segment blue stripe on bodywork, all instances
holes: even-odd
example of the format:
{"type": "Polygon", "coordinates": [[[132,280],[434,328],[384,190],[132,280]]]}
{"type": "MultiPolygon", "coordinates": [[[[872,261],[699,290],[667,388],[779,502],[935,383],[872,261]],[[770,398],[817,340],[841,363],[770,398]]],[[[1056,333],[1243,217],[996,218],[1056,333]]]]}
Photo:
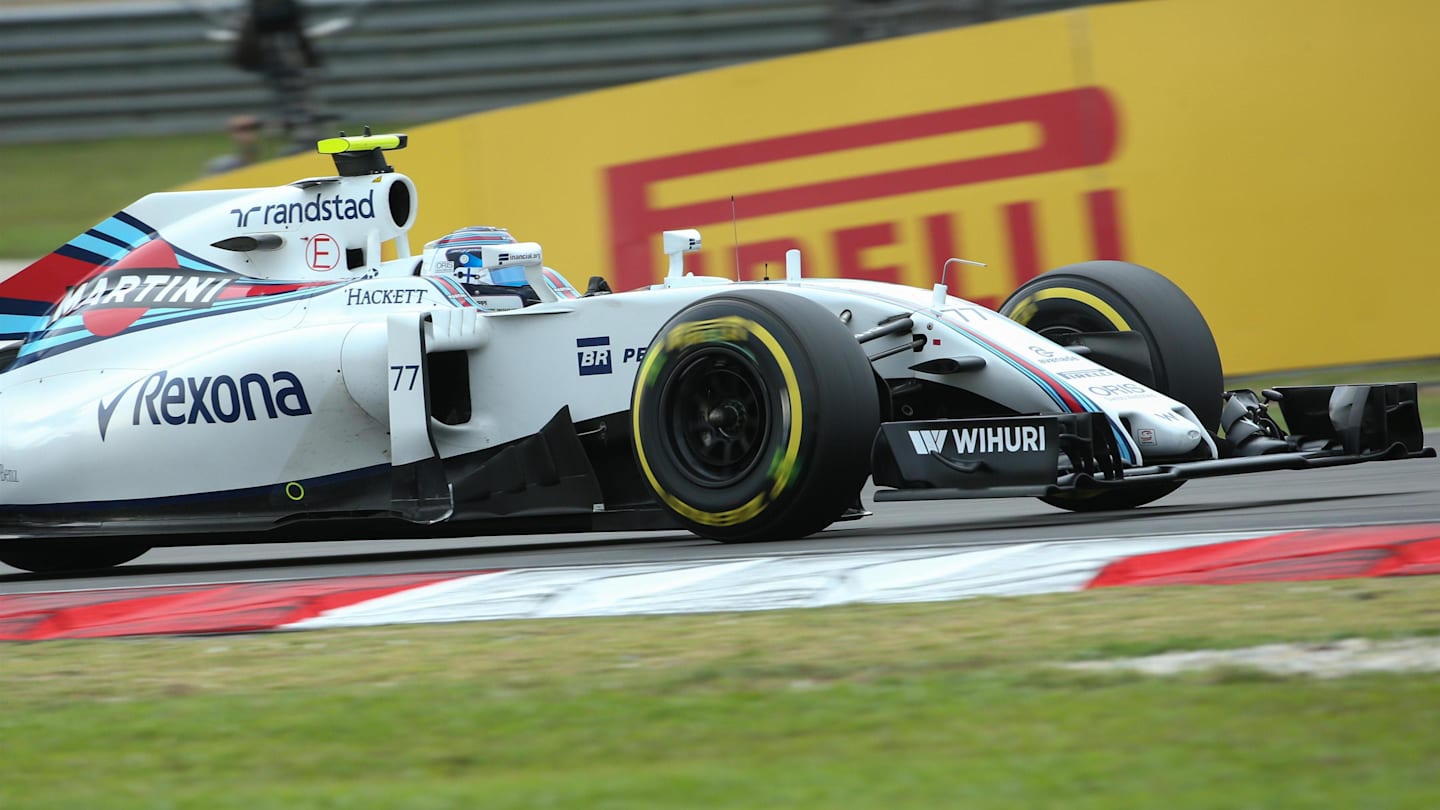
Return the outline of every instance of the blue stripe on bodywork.
{"type": "Polygon", "coordinates": [[[109,240],[99,238],[87,233],[76,236],[70,241],[69,246],[85,251],[101,258],[104,263],[112,262],[132,251],[132,247],[119,245],[109,240]]]}
{"type": "Polygon", "coordinates": [[[1122,460],[1130,464],[1136,464],[1138,460],[1129,438],[1111,416],[1091,399],[1073,387],[1058,379],[1050,380],[1041,377],[977,334],[947,320],[941,316],[940,321],[980,345],[1026,376],[1034,382],[1063,409],[1070,410],[1056,389],[1061,387],[1089,412],[1104,414],[1118,445],[1122,460]]]}
{"type": "MultiPolygon", "coordinates": [[[[1133,465],[1138,461],[1131,449],[1128,438],[1106,411],[1101,408],[1092,400],[1082,394],[1073,387],[1056,380],[1055,383],[1062,386],[1089,412],[1104,414],[1118,445],[1123,460],[1133,465]]],[[[1028,377],[1062,408],[1068,411],[1068,407],[1051,384],[1008,356],[978,339],[973,340],[1028,377]]],[[[969,336],[969,332],[960,332],[969,336]]]]}
{"type": "Polygon", "coordinates": [[[34,331],[44,328],[46,317],[42,315],[23,315],[7,313],[0,313],[0,339],[15,340],[22,339],[34,331]]]}

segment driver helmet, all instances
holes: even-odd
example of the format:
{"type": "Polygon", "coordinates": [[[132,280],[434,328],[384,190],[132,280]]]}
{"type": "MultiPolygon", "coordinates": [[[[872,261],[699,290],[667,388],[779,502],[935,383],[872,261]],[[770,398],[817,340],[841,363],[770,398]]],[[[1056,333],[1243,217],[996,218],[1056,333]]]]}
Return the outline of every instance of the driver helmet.
{"type": "Polygon", "coordinates": [[[490,269],[484,267],[480,247],[499,244],[512,244],[516,241],[507,229],[491,226],[470,226],[452,232],[425,245],[422,263],[425,273],[441,273],[453,275],[471,295],[490,295],[499,294],[518,295],[526,305],[540,300],[526,279],[523,267],[509,267],[490,269]]]}
{"type": "Polygon", "coordinates": [[[483,268],[479,247],[500,244],[511,244],[516,241],[506,229],[487,226],[472,226],[457,230],[424,245],[424,265],[427,272],[452,274],[463,283],[485,284],[524,283],[522,272],[516,280],[506,275],[506,271],[519,268],[503,268],[493,271],[483,268]]]}

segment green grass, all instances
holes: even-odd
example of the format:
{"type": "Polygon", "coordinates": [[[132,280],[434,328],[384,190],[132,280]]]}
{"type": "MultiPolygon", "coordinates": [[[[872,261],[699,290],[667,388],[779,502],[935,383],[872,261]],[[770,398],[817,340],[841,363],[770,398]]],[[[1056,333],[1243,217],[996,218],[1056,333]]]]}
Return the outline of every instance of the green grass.
{"type": "Polygon", "coordinates": [[[1249,387],[1258,390],[1262,387],[1357,383],[1373,383],[1407,381],[1417,381],[1425,385],[1440,386],[1440,357],[1419,360],[1296,371],[1279,371],[1250,375],[1235,375],[1226,380],[1229,388],[1249,387]]]}
{"type": "Polygon", "coordinates": [[[8,808],[301,808],[368,807],[802,808],[1429,807],[1440,801],[1440,731],[1429,708],[1440,704],[1440,680],[1433,675],[1374,675],[1326,681],[1223,670],[1165,679],[1063,670],[1060,662],[1179,649],[1354,636],[1393,637],[1440,633],[1440,579],[1415,578],[1212,588],[1120,589],[1070,595],[760,613],[468,624],[229,637],[51,642],[0,647],[0,806],[8,808]]]}
{"type": "Polygon", "coordinates": [[[229,151],[229,140],[224,134],[159,138],[129,138],[77,143],[37,144],[5,147],[7,193],[0,195],[0,258],[32,259],[47,253],[147,193],[164,190],[201,176],[207,160],[229,151]]]}
{"type": "MultiPolygon", "coordinates": [[[[167,190],[202,176],[208,160],[233,151],[227,134],[220,132],[212,134],[122,138],[91,141],[4,146],[6,191],[0,198],[0,259],[34,259],[49,252],[147,193],[167,190]]],[[[274,135],[266,139],[263,155],[276,156],[282,143],[274,135]]]]}

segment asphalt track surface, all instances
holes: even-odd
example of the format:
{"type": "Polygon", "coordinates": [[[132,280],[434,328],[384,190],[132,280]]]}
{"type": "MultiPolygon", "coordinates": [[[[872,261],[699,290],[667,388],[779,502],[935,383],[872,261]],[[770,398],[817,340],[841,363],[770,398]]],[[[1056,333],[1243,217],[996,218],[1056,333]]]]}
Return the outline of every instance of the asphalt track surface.
{"type": "MultiPolygon", "coordinates": [[[[11,593],[316,578],[373,574],[702,560],[739,556],[794,555],[892,548],[957,548],[1035,542],[1226,532],[1277,533],[1295,529],[1440,521],[1440,460],[1420,459],[1308,471],[1283,471],[1192,481],[1167,498],[1139,509],[1085,515],[1065,512],[1031,499],[871,503],[865,500],[874,515],[838,525],[801,541],[726,545],[703,540],[682,531],[537,535],[414,540],[239,545],[157,549],[128,564],[106,571],[61,576],[26,574],[0,565],[0,593],[11,593]]],[[[1429,432],[1426,443],[1435,446],[1440,433],[1429,432]]]]}

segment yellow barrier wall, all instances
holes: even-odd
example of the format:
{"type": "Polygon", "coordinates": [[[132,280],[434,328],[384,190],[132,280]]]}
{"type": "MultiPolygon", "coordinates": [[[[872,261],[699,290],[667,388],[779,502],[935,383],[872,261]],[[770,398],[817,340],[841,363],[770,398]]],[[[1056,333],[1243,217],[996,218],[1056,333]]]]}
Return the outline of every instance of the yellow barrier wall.
{"type": "MultiPolygon", "coordinates": [[[[1417,0],[1159,0],[1108,5],[785,58],[471,116],[411,130],[412,147],[390,157],[422,191],[414,245],[472,223],[501,225],[544,246],[547,260],[582,288],[589,274],[605,275],[617,290],[649,283],[663,273],[658,234],[662,228],[700,227],[706,242],[694,269],[734,275],[738,231],[740,272],[746,279],[779,272],[785,248],[803,247],[807,274],[869,277],[929,286],[950,254],[990,263],[951,278],[954,293],[993,305],[1036,271],[1090,258],[1123,258],[1159,269],[1188,291],[1210,320],[1229,373],[1440,355],[1440,332],[1428,326],[1440,248],[1430,229],[1437,220],[1440,48],[1440,4],[1417,0]]],[[[223,177],[224,185],[263,185],[330,171],[324,158],[305,155],[223,177]]]]}

